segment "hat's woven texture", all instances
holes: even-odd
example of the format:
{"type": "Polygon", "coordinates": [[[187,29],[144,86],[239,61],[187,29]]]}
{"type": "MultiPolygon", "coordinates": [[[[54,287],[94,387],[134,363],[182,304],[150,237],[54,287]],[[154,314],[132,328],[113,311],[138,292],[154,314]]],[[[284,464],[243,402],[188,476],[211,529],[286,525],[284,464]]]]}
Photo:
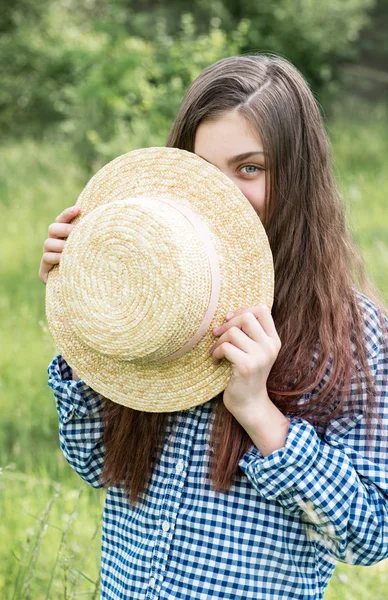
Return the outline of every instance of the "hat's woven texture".
{"type": "Polygon", "coordinates": [[[208,350],[214,339],[212,328],[223,323],[227,311],[263,303],[272,306],[273,292],[273,271],[272,256],[263,226],[251,205],[237,187],[222,172],[194,154],[178,149],[157,147],[138,150],[120,156],[102,168],[89,182],[78,198],[81,214],[72,222],[77,224],[66,241],[60,263],[51,270],[46,289],[46,311],[49,327],[58,349],[83,380],[95,390],[117,403],[139,410],[151,412],[167,412],[186,409],[206,402],[224,389],[231,374],[231,364],[225,359],[218,365],[213,365],[208,350]],[[198,331],[209,308],[206,328],[192,349],[182,348],[198,331]],[[220,290],[211,291],[218,273],[220,290]],[[211,295],[215,304],[213,311],[209,305],[211,295]],[[188,218],[191,213],[196,224],[188,218]]]}

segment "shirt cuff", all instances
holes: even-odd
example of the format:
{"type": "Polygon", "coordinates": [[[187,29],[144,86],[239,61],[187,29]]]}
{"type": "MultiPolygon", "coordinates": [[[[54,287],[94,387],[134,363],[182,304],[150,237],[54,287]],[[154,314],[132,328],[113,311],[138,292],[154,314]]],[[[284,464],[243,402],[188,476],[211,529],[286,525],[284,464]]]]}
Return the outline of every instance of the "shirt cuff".
{"type": "Polygon", "coordinates": [[[55,396],[57,409],[61,422],[66,423],[75,415],[80,418],[100,412],[102,408],[102,404],[103,396],[95,391],[87,384],[82,380],[72,380],[72,369],[61,355],[57,355],[50,364],[48,368],[49,379],[48,380],[48,386],[52,388],[55,396]]]}
{"type": "Polygon", "coordinates": [[[317,457],[320,446],[320,440],[316,432],[311,424],[299,418],[291,419],[285,446],[275,451],[266,457],[254,446],[243,455],[238,464],[260,495],[269,500],[275,499],[280,495],[286,495],[291,492],[297,483],[312,466],[317,457]]]}

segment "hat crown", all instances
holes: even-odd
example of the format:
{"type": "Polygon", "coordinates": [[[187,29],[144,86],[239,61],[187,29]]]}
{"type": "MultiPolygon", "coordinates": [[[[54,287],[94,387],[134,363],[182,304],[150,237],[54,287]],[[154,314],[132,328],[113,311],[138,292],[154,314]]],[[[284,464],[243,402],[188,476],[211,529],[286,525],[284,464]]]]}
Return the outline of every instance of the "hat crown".
{"type": "Polygon", "coordinates": [[[205,224],[191,209],[179,205],[170,196],[134,197],[101,205],[85,216],[69,236],[60,264],[61,277],[66,283],[62,290],[68,323],[82,342],[101,354],[119,360],[143,362],[170,360],[190,350],[212,320],[218,299],[218,265],[210,234],[205,224]]]}

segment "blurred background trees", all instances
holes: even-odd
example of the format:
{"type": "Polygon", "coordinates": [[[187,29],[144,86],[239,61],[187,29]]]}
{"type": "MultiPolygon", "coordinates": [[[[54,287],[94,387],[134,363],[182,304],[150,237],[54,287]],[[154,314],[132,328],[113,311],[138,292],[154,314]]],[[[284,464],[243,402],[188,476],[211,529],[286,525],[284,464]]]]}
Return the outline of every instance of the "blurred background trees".
{"type": "Polygon", "coordinates": [[[225,56],[254,52],[276,52],[290,59],[307,78],[325,111],[330,111],[338,99],[342,101],[344,88],[363,96],[381,97],[388,89],[387,42],[388,0],[281,0],[260,3],[253,0],[215,0],[211,3],[205,0],[87,0],[82,3],[72,0],[15,0],[3,4],[0,25],[0,127],[2,138],[31,136],[38,139],[52,135],[57,139],[68,138],[85,166],[91,167],[98,156],[103,161],[135,147],[164,144],[168,130],[187,87],[205,66],[225,56]]]}

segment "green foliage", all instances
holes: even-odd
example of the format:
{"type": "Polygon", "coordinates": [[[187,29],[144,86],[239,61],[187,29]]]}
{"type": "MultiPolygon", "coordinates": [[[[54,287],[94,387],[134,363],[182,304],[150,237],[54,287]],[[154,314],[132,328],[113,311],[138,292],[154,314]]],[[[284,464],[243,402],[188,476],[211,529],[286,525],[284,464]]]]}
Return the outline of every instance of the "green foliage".
{"type": "Polygon", "coordinates": [[[363,31],[359,41],[359,57],[358,64],[349,64],[344,73],[344,81],[351,92],[369,99],[375,101],[380,98],[387,98],[388,88],[388,73],[387,69],[388,45],[388,0],[377,0],[373,8],[370,12],[370,17],[369,24],[363,31]]]}
{"type": "Polygon", "coordinates": [[[276,0],[276,2],[257,2],[253,0],[243,0],[237,3],[233,0],[225,0],[224,5],[231,16],[230,27],[234,27],[236,22],[243,17],[249,19],[250,25],[245,41],[241,49],[242,52],[260,51],[277,53],[286,57],[302,71],[316,93],[323,98],[327,98],[331,83],[337,82],[340,77],[339,67],[342,62],[356,57],[358,48],[357,42],[361,31],[368,22],[368,9],[374,5],[374,0],[325,0],[276,0]]]}
{"type": "Polygon", "coordinates": [[[366,62],[372,66],[379,69],[383,69],[387,67],[388,44],[387,32],[388,20],[388,0],[377,0],[374,4],[370,13],[370,21],[360,37],[360,47],[361,53],[366,62]]]}
{"type": "Polygon", "coordinates": [[[75,0],[47,1],[18,0],[7,5],[0,27],[3,33],[0,39],[0,71],[3,77],[0,92],[0,127],[5,137],[30,135],[41,138],[53,133],[61,139],[70,138],[83,163],[94,168],[97,156],[107,158],[134,147],[164,144],[167,132],[186,89],[203,68],[225,56],[255,52],[275,52],[288,57],[302,70],[321,100],[327,98],[336,88],[340,62],[356,57],[359,37],[368,21],[368,11],[376,0],[329,0],[323,3],[319,0],[281,0],[266,2],[224,0],[208,3],[203,0],[179,1],[90,0],[81,4],[75,0]]]}
{"type": "MultiPolygon", "coordinates": [[[[36,136],[42,127],[47,134],[49,126],[55,124],[55,136],[70,138],[84,165],[95,167],[94,161],[97,156],[107,159],[135,147],[163,144],[185,90],[205,66],[228,54],[238,53],[241,41],[246,32],[246,25],[243,21],[230,39],[220,28],[219,20],[212,20],[208,32],[198,35],[195,23],[190,13],[182,15],[179,29],[174,37],[168,34],[165,20],[159,19],[154,29],[152,41],[126,34],[123,28],[111,29],[104,21],[105,29],[94,30],[90,23],[75,24],[69,11],[53,8],[46,13],[42,27],[51,49],[23,23],[17,33],[18,56],[29,56],[30,77],[26,80],[24,76],[25,64],[14,64],[0,96],[0,104],[4,107],[0,114],[0,123],[9,134],[23,134],[26,130],[36,136]],[[11,101],[23,90],[16,103],[11,101]]],[[[2,42],[7,50],[6,35],[2,42]]]]}
{"type": "Polygon", "coordinates": [[[86,159],[86,164],[92,164],[96,168],[95,158],[99,157],[105,161],[132,148],[165,144],[167,134],[176,113],[185,90],[193,79],[209,64],[226,55],[228,51],[238,52],[238,36],[244,35],[244,24],[241,24],[235,35],[235,41],[229,41],[217,22],[212,22],[208,34],[197,35],[195,24],[191,16],[187,14],[182,16],[180,32],[173,38],[166,32],[166,23],[160,19],[155,30],[153,43],[140,38],[121,36],[111,39],[107,34],[103,34],[99,45],[82,58],[82,73],[78,86],[72,89],[65,118],[60,128],[70,134],[79,154],[86,159]]]}

